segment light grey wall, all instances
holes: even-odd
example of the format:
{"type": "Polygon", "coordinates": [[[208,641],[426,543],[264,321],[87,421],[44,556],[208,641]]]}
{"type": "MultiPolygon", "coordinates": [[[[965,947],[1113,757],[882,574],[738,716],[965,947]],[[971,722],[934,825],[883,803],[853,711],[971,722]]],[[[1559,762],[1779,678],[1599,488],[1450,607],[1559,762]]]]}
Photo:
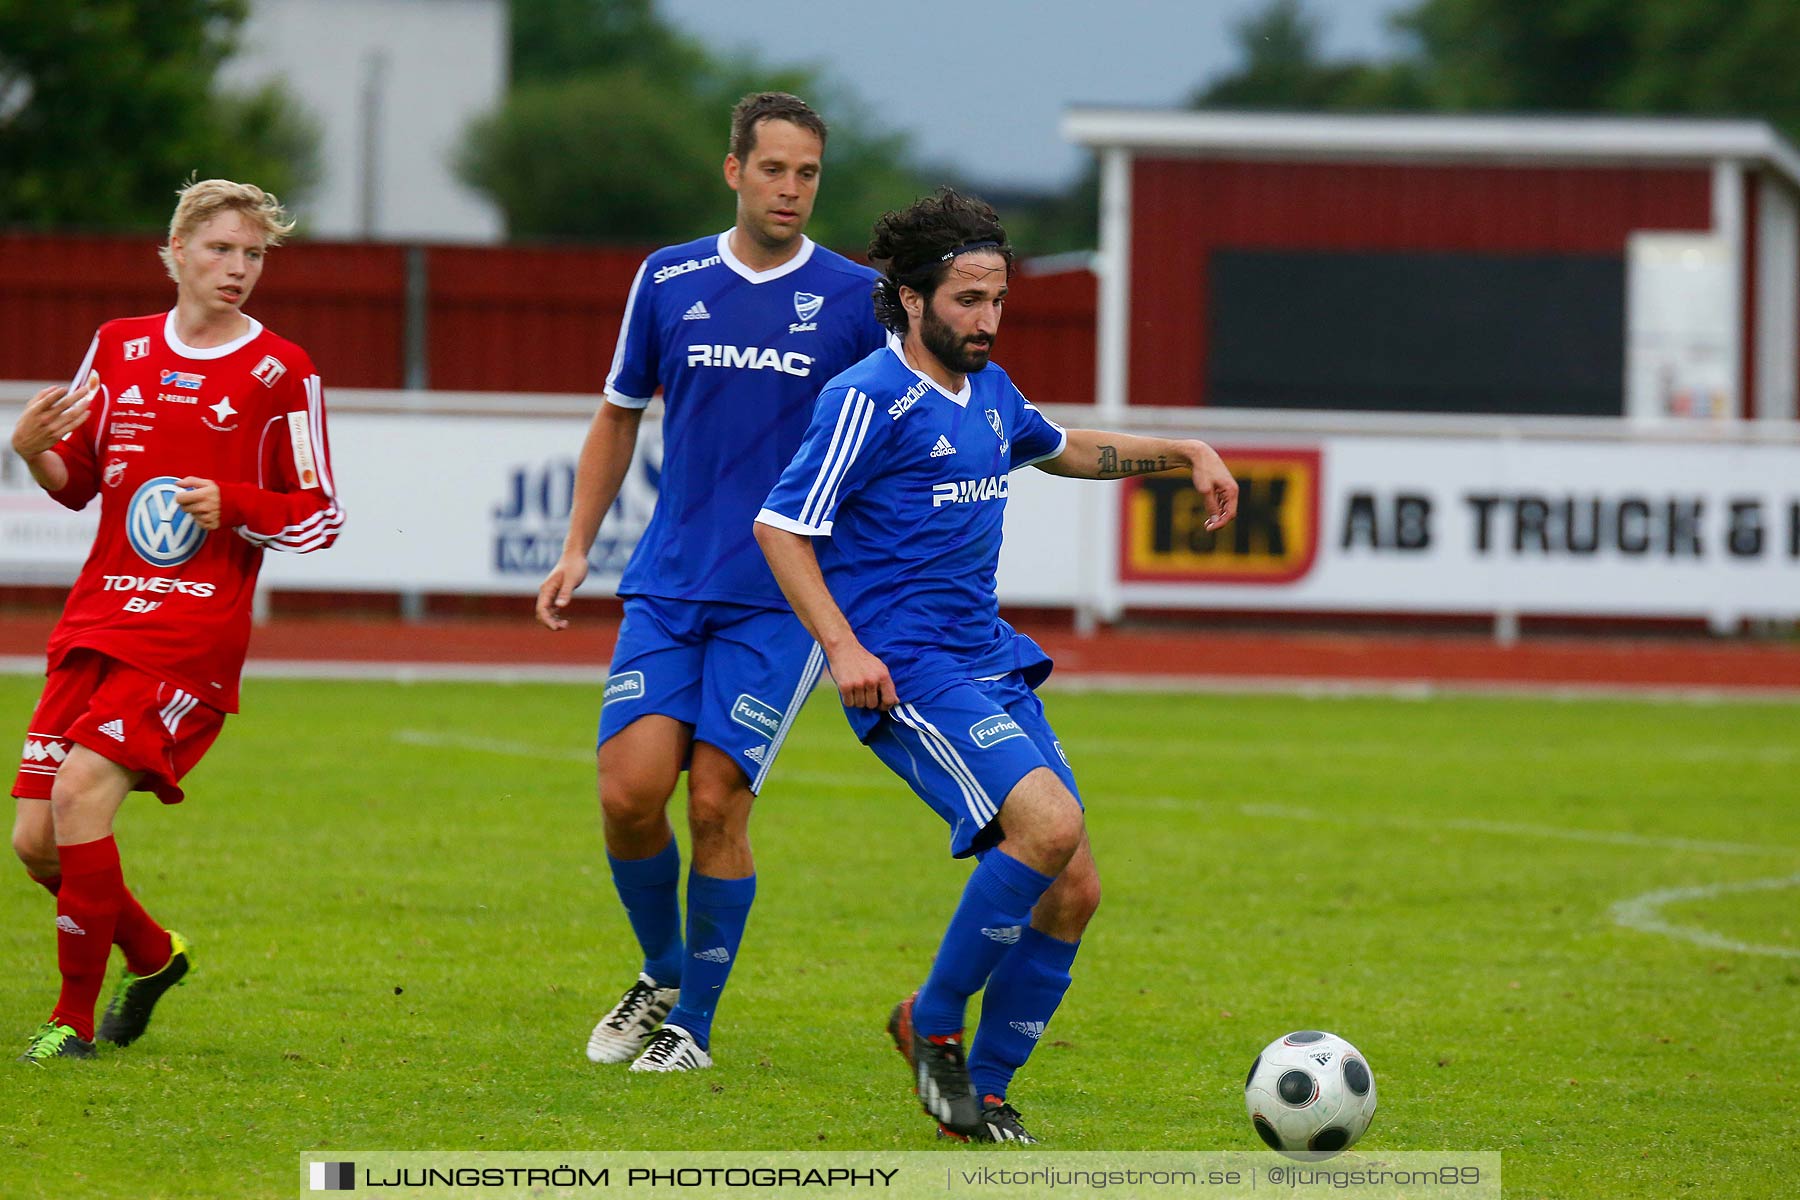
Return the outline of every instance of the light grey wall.
{"type": "Polygon", "coordinates": [[[254,0],[238,53],[221,71],[222,85],[245,88],[280,78],[322,127],[322,181],[296,208],[307,236],[479,242],[499,241],[505,231],[498,209],[454,180],[449,162],[469,120],[498,106],[507,85],[508,32],[505,0],[254,0]]]}

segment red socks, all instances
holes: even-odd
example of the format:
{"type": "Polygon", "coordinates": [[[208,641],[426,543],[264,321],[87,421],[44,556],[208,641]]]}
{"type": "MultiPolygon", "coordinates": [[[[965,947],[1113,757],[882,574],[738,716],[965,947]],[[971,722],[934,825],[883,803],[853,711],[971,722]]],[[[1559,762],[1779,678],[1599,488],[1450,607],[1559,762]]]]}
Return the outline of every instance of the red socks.
{"type": "Polygon", "coordinates": [[[96,841],[58,847],[63,879],[57,893],[57,931],[59,967],[64,981],[51,1022],[70,1025],[83,1040],[94,1040],[94,1010],[104,982],[110,950],[127,894],[115,839],[110,836],[96,841]]]}

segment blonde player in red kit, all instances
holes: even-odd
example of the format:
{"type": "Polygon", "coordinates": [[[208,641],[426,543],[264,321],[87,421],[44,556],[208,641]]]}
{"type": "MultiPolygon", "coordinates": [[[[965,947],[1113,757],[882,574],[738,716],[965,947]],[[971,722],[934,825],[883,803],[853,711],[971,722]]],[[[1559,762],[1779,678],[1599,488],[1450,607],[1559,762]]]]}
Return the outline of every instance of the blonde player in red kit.
{"type": "Polygon", "coordinates": [[[265,253],[293,228],[275,198],[252,185],[210,179],[183,188],[161,256],[179,291],[172,312],[107,322],[96,334],[71,388],[45,388],[29,402],[12,435],[12,446],[51,498],[77,511],[99,498],[100,516],[94,544],[48,644],[47,683],[29,725],[17,782],[13,848],[32,878],[55,896],[61,993],[50,1019],[32,1036],[22,1061],[94,1057],[96,1004],[114,943],[123,951],[126,970],[97,1034],[122,1047],[143,1034],[156,1001],[189,970],[188,944],[151,918],[125,885],[112,821],[130,791],[149,791],[167,805],[182,801],[181,779],[203,756],[238,703],[238,684],[250,632],[252,592],[265,548],[302,553],[330,546],[343,524],[330,470],[321,382],[307,354],[242,312],[261,274],[265,253]]]}

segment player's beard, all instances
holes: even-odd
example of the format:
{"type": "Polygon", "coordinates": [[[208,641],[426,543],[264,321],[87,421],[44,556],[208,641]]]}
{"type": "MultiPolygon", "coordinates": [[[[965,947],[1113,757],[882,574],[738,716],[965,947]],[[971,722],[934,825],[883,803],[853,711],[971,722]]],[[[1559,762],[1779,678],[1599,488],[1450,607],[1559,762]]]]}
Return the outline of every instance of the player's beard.
{"type": "Polygon", "coordinates": [[[989,361],[992,339],[983,335],[960,336],[936,315],[931,305],[927,304],[923,311],[920,332],[922,343],[948,370],[958,374],[970,374],[983,370],[989,361]]]}

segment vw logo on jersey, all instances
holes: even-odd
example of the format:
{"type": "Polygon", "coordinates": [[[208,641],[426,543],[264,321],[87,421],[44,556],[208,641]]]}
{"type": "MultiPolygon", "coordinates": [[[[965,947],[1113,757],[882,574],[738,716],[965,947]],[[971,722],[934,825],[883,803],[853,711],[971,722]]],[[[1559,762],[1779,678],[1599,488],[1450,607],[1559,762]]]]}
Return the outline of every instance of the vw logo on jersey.
{"type": "Polygon", "coordinates": [[[811,321],[820,311],[824,302],[824,296],[800,291],[795,291],[794,296],[794,304],[797,317],[802,322],[811,321]]]}
{"type": "Polygon", "coordinates": [[[144,560],[158,567],[171,567],[186,562],[199,550],[207,535],[195,519],[179,506],[177,499],[182,490],[174,477],[163,476],[148,480],[137,489],[128,505],[126,517],[127,536],[131,546],[144,560]]]}

